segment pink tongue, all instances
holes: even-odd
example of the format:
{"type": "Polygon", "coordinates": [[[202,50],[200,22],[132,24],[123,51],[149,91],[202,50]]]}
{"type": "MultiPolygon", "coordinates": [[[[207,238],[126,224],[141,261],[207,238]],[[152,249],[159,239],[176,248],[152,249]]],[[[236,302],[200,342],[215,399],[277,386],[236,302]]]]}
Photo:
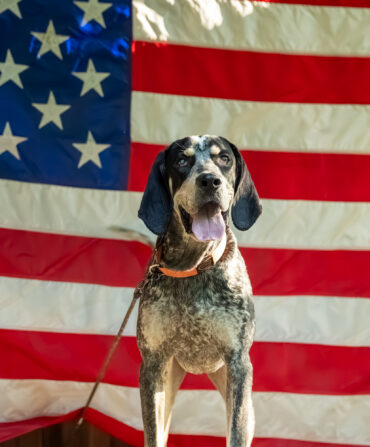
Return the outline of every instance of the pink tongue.
{"type": "Polygon", "coordinates": [[[221,239],[225,231],[225,224],[221,214],[221,211],[219,206],[215,204],[207,204],[200,209],[197,214],[193,215],[192,228],[193,233],[199,241],[205,241],[210,240],[221,239]]]}

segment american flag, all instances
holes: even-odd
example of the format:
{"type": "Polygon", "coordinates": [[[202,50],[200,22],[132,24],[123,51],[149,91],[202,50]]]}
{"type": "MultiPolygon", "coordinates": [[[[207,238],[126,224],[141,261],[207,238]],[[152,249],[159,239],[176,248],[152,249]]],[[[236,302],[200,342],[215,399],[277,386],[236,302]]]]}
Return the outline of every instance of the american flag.
{"type": "MultiPolygon", "coordinates": [[[[173,140],[190,134],[222,134],[241,149],[263,202],[264,212],[251,231],[236,233],[254,288],[258,328],[251,355],[254,367],[255,447],[370,446],[370,0],[289,0],[257,1],[235,0],[120,0],[0,0],[0,359],[0,442],[79,415],[131,300],[133,289],[142,277],[152,249],[135,239],[154,238],[137,218],[139,202],[152,163],[157,153],[173,140]]],[[[136,344],[134,313],[85,419],[132,445],[144,445],[138,385],[139,354],[136,344]]],[[[169,446],[225,446],[225,409],[221,397],[205,376],[187,375],[176,397],[169,446]]]]}

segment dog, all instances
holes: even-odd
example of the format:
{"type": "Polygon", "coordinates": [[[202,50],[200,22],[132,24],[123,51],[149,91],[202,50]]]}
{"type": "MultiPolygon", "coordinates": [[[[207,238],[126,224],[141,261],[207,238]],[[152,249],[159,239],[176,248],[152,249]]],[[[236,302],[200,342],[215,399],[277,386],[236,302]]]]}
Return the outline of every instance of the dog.
{"type": "Polygon", "coordinates": [[[227,446],[238,447],[250,446],[254,432],[254,415],[251,396],[252,380],[252,367],[249,354],[255,331],[255,318],[251,286],[243,258],[238,250],[235,237],[228,224],[230,217],[238,230],[246,230],[252,226],[262,211],[260,200],[246,165],[236,146],[223,137],[206,135],[187,137],[176,141],[158,155],[152,167],[139,209],[139,216],[150,230],[159,236],[142,285],[137,326],[137,342],[142,358],[140,373],[140,391],[145,442],[146,447],[166,447],[173,402],[187,371],[194,374],[207,374],[226,402],[227,446]]]}

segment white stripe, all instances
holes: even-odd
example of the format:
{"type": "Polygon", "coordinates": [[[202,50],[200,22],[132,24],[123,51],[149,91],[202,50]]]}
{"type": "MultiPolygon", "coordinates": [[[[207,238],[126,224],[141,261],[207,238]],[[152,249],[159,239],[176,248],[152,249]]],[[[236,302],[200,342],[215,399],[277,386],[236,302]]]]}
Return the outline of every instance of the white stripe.
{"type": "Polygon", "coordinates": [[[315,296],[254,296],[256,312],[256,341],[300,343],[345,346],[370,346],[370,327],[369,323],[370,307],[370,300],[361,298],[351,298],[315,296]]]}
{"type": "Polygon", "coordinates": [[[358,8],[322,7],[316,6],[261,3],[242,0],[218,1],[214,0],[204,1],[176,1],[166,2],[155,0],[134,0],[134,20],[133,35],[135,40],[152,41],[159,41],[192,46],[272,52],[332,55],[370,55],[370,37],[368,31],[370,20],[370,10],[358,8]]]}
{"type": "Polygon", "coordinates": [[[370,133],[363,130],[370,128],[370,105],[341,105],[264,102],[258,102],[160,94],[135,91],[132,94],[131,133],[132,140],[138,142],[166,145],[175,140],[187,135],[210,134],[221,135],[229,139],[241,149],[299,152],[358,153],[370,154],[370,133]]]}
{"type": "MultiPolygon", "coordinates": [[[[9,329],[73,333],[116,334],[131,301],[133,293],[132,288],[118,288],[94,285],[43,281],[12,278],[2,278],[0,285],[0,328],[9,329]]],[[[301,343],[343,346],[370,346],[370,328],[369,324],[370,300],[361,298],[342,298],[318,296],[255,296],[255,303],[257,319],[257,328],[255,341],[301,343]]],[[[136,305],[124,332],[124,336],[135,336],[138,306],[136,305]]]]}
{"type": "MultiPolygon", "coordinates": [[[[370,396],[330,396],[283,393],[272,393],[256,392],[253,397],[256,416],[256,437],[298,439],[310,441],[370,445],[370,427],[367,416],[370,410],[370,396]]],[[[0,380],[0,422],[8,422],[42,416],[53,416],[66,413],[81,407],[85,402],[92,384],[71,382],[38,380],[0,380]]],[[[224,402],[217,391],[205,390],[180,390],[176,397],[170,431],[174,433],[224,436],[226,419],[224,402]]],[[[137,429],[142,430],[142,426],[139,395],[139,389],[101,384],[91,406],[101,412],[137,429]]]]}
{"type": "Polygon", "coordinates": [[[269,247],[325,249],[370,249],[370,233],[369,229],[370,215],[370,203],[352,202],[331,202],[292,200],[268,200],[263,201],[263,213],[250,230],[243,232],[234,229],[239,245],[253,247],[269,247]]]}
{"type": "Polygon", "coordinates": [[[67,187],[41,184],[20,182],[8,180],[0,180],[0,201],[1,205],[0,222],[0,227],[33,231],[115,239],[124,239],[126,235],[111,228],[118,227],[141,233],[154,240],[156,238],[147,229],[142,221],[138,219],[137,215],[142,194],[134,192],[67,187]]]}
{"type": "MultiPolygon", "coordinates": [[[[72,333],[112,334],[116,334],[132,299],[134,289],[103,286],[98,285],[34,280],[2,277],[0,284],[0,328],[7,329],[27,330],[72,333]]],[[[126,326],[124,335],[136,336],[137,304],[126,326]]]]}
{"type": "MultiPolygon", "coordinates": [[[[0,180],[0,203],[2,204],[0,216],[0,227],[52,233],[57,233],[116,239],[124,238],[123,234],[112,230],[112,227],[123,227],[141,234],[154,241],[155,237],[136,216],[142,193],[85,189],[27,183],[4,180],[0,180]]],[[[370,220],[370,203],[352,202],[332,202],[289,200],[263,200],[263,213],[252,228],[245,232],[236,232],[240,246],[316,249],[370,249],[370,240],[369,224],[370,220]]]]}

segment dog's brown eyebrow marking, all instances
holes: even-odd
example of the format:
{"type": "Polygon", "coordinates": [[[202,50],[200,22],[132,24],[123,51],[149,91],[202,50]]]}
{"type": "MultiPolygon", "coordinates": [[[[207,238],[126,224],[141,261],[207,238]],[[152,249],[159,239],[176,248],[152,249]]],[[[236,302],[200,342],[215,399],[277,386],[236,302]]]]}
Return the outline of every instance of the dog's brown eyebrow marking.
{"type": "Polygon", "coordinates": [[[214,145],[210,148],[210,154],[214,155],[218,155],[219,154],[221,150],[218,146],[214,145]]]}
{"type": "Polygon", "coordinates": [[[193,148],[191,147],[189,148],[187,148],[183,153],[185,156],[189,157],[194,156],[195,152],[193,148]]]}

